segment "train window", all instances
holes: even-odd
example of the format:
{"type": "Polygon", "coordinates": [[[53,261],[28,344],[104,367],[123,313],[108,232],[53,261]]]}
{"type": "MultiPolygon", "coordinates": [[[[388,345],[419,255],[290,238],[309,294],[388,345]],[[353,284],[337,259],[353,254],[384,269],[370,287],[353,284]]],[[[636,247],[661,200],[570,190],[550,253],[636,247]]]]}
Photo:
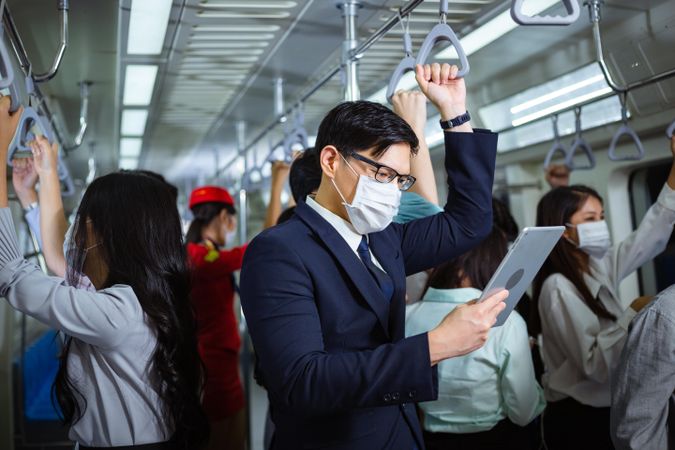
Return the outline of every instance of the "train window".
{"type": "MultiPolygon", "coordinates": [[[[519,93],[480,109],[479,114],[485,126],[497,131],[506,130],[500,135],[498,151],[502,152],[509,151],[553,139],[552,127],[548,117],[555,112],[609,93],[611,89],[607,84],[598,65],[593,63],[542,84],[527,89],[519,93]]],[[[620,120],[620,101],[614,96],[583,107],[582,120],[586,128],[594,127],[620,120]]],[[[570,111],[560,114],[558,124],[560,134],[564,136],[574,133],[574,113],[570,111]]]]}
{"type": "MultiPolygon", "coordinates": [[[[630,192],[632,217],[634,228],[638,225],[646,213],[648,209],[656,200],[670,171],[671,163],[667,161],[650,167],[638,169],[631,174],[630,181],[630,192]]],[[[673,233],[664,252],[651,262],[644,265],[638,272],[641,295],[654,295],[675,283],[675,233],[673,233]]]]}

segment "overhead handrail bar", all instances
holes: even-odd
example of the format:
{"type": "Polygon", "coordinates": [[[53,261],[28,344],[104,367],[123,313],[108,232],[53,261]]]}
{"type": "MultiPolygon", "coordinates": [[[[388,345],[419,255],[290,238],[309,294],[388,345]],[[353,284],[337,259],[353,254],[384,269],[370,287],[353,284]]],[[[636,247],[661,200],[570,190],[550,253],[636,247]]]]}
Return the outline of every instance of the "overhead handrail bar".
{"type": "Polygon", "coordinates": [[[549,168],[554,157],[556,153],[562,153],[566,165],[567,161],[568,150],[565,147],[560,138],[558,126],[558,115],[551,116],[552,122],[552,126],[554,137],[554,141],[546,156],[544,163],[544,170],[549,168]]]}
{"type": "Polygon", "coordinates": [[[666,136],[669,138],[667,139],[672,139],[672,138],[675,133],[675,119],[669,126],[666,131],[666,136]]]}
{"type": "Polygon", "coordinates": [[[622,124],[613,137],[610,144],[608,152],[608,156],[611,161],[635,161],[640,160],[644,157],[645,151],[640,139],[636,132],[628,125],[627,102],[627,92],[620,95],[622,124]],[[633,141],[637,150],[637,154],[620,157],[616,153],[616,147],[620,138],[625,135],[630,137],[633,141]]]}
{"type": "Polygon", "coordinates": [[[432,50],[437,43],[442,42],[450,42],[457,52],[461,66],[457,74],[457,78],[462,78],[469,74],[470,68],[467,56],[462,46],[460,41],[452,29],[447,23],[448,0],[440,0],[439,12],[440,16],[440,22],[432,28],[420,47],[416,60],[416,64],[424,65],[430,55],[432,50]]]}
{"type": "Polygon", "coordinates": [[[57,0],[57,8],[60,13],[60,37],[59,46],[51,67],[47,72],[39,74],[33,74],[33,79],[39,83],[51,80],[56,74],[62,62],[68,43],[68,22],[69,0],[57,0]]]}
{"type": "Polygon", "coordinates": [[[570,170],[589,170],[594,168],[596,164],[596,160],[591,147],[589,143],[583,139],[582,135],[581,114],[581,108],[575,108],[575,138],[570,147],[567,157],[566,163],[570,170]],[[588,164],[584,166],[576,166],[574,162],[574,157],[578,150],[581,150],[583,154],[585,154],[588,160],[588,164]]]}
{"type": "Polygon", "coordinates": [[[401,79],[406,73],[415,70],[416,60],[413,54],[412,45],[412,41],[409,29],[409,20],[410,16],[408,14],[405,24],[403,22],[403,18],[399,18],[403,29],[403,38],[404,56],[392,73],[386,92],[386,98],[389,103],[392,104],[392,98],[401,79]]]}
{"type": "Polygon", "coordinates": [[[93,83],[89,81],[83,81],[78,83],[80,88],[80,101],[79,128],[72,144],[67,146],[64,144],[63,148],[67,153],[78,148],[82,145],[88,126],[89,101],[90,95],[90,87],[93,83]]]}
{"type": "MultiPolygon", "coordinates": [[[[282,118],[291,113],[293,109],[302,104],[308,99],[336,75],[339,73],[342,67],[342,62],[341,62],[329,70],[290,107],[285,111],[283,115],[275,117],[264,129],[259,132],[256,136],[245,148],[238,151],[236,155],[218,171],[217,176],[230,168],[242,154],[252,148],[271,131],[277,127],[282,122],[282,118]]],[[[423,0],[411,0],[403,7],[399,9],[398,14],[395,15],[386,22],[367,39],[356,48],[351,51],[351,58],[359,58],[383,36],[398,23],[400,17],[405,17],[409,14],[417,7],[423,3],[423,0]]]]}
{"type": "Polygon", "coordinates": [[[580,8],[578,0],[561,0],[567,11],[567,16],[553,15],[542,15],[528,16],[523,13],[522,8],[524,0],[513,0],[511,6],[510,14],[514,21],[520,25],[529,26],[533,25],[554,26],[566,26],[576,22],[578,20],[580,13],[580,8]]]}

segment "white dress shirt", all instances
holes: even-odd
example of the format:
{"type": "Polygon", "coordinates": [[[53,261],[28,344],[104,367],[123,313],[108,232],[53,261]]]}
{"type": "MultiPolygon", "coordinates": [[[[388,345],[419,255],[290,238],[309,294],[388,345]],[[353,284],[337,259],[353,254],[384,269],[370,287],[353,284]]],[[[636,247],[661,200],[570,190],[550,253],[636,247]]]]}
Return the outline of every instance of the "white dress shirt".
{"type": "MultiPolygon", "coordinates": [[[[424,411],[424,427],[427,431],[449,433],[472,433],[488,431],[507,417],[514,423],[521,426],[527,425],[543,411],[545,406],[544,394],[535,377],[526,324],[517,312],[513,311],[503,325],[492,329],[484,346],[468,355],[444,360],[438,364],[438,400],[420,403],[419,407],[424,411]]],[[[437,289],[429,288],[421,301],[406,307],[406,337],[426,332],[436,327],[443,318],[461,304],[480,297],[482,291],[472,288],[450,289],[437,289]]]]}
{"type": "Polygon", "coordinates": [[[567,278],[560,274],[553,274],[544,281],[539,300],[539,310],[542,327],[542,355],[546,369],[542,381],[548,401],[556,401],[571,397],[584,404],[596,407],[607,407],[611,405],[610,384],[610,374],[616,366],[625,341],[628,326],[636,313],[629,307],[633,299],[621,299],[618,294],[620,282],[631,273],[663,251],[671,235],[675,221],[675,191],[665,184],[656,202],[648,211],[637,230],[609,251],[603,259],[590,258],[590,274],[585,274],[584,279],[593,296],[599,299],[609,312],[619,318],[616,322],[598,317],[585,303],[579,291],[567,278]]]}
{"type": "MultiPolygon", "coordinates": [[[[354,228],[351,223],[330,211],[318,203],[312,198],[308,196],[306,199],[306,204],[315,211],[333,227],[359,258],[357,249],[361,242],[363,235],[359,234],[354,228]]],[[[377,259],[369,248],[369,252],[372,260],[376,267],[384,271],[384,270],[377,259]]]]}
{"type": "Polygon", "coordinates": [[[145,314],[132,288],[124,285],[118,285],[96,292],[66,286],[63,279],[47,276],[38,267],[24,260],[18,248],[11,212],[7,207],[0,210],[0,294],[16,309],[73,338],[67,362],[69,379],[86,401],[86,407],[76,394],[84,415],[70,429],[69,438],[85,446],[98,447],[127,446],[168,441],[172,434],[163,410],[163,402],[153,388],[149,373],[157,340],[147,321],[145,314]]]}

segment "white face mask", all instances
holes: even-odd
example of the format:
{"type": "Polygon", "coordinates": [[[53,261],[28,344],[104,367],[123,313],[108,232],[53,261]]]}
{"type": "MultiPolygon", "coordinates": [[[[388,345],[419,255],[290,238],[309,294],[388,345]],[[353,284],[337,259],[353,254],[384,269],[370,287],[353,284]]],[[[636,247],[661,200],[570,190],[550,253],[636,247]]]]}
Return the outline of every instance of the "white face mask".
{"type": "Polygon", "coordinates": [[[237,229],[231,231],[227,231],[225,235],[225,245],[230,246],[232,246],[236,238],[237,229]]]}
{"type": "Polygon", "coordinates": [[[612,244],[608,227],[606,221],[602,220],[593,222],[583,223],[575,226],[570,224],[567,226],[576,227],[579,241],[578,248],[593,257],[598,259],[602,259],[610,248],[612,244]]]}
{"type": "MultiPolygon", "coordinates": [[[[87,276],[82,272],[82,268],[79,270],[74,270],[69,263],[69,258],[67,258],[68,252],[72,243],[72,237],[74,226],[75,225],[71,223],[64,236],[63,251],[64,257],[66,260],[66,267],[65,280],[76,279],[77,281],[73,287],[92,292],[97,292],[93,284],[87,276]],[[71,276],[72,273],[75,276],[71,276]]],[[[100,244],[97,244],[85,250],[85,254],[83,258],[83,264],[86,257],[86,253],[90,249],[100,244]]]]}
{"type": "Polygon", "coordinates": [[[398,212],[401,198],[401,192],[395,183],[381,183],[365,175],[358,175],[348,162],[340,155],[350,169],[359,177],[355,194],[351,204],[348,203],[338,188],[334,180],[330,179],[342,199],[351,223],[357,232],[363,235],[381,231],[389,225],[398,212]]]}

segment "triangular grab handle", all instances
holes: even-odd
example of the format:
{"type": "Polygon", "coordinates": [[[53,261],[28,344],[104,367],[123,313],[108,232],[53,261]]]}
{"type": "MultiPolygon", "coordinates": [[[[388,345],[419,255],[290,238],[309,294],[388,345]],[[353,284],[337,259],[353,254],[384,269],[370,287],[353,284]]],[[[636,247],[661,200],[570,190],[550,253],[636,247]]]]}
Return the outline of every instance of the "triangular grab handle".
{"type": "MultiPolygon", "coordinates": [[[[578,0],[561,0],[567,11],[567,16],[552,16],[544,15],[528,16],[522,13],[522,8],[524,0],[512,0],[511,11],[511,16],[516,23],[527,26],[534,25],[561,26],[570,25],[578,20],[580,13],[580,8],[578,0]]],[[[533,2],[536,0],[529,0],[533,2]]]]}
{"type": "Polygon", "coordinates": [[[416,62],[415,58],[411,56],[406,56],[400,61],[398,65],[394,70],[392,74],[387,88],[386,97],[387,101],[392,105],[392,96],[396,93],[396,89],[401,79],[407,72],[414,71],[416,62]]]}
{"type": "Polygon", "coordinates": [[[22,151],[30,152],[31,150],[27,143],[36,138],[31,130],[36,125],[41,132],[51,143],[52,139],[51,130],[47,121],[40,117],[36,110],[31,107],[27,106],[24,109],[9,147],[7,158],[7,163],[11,166],[12,160],[17,152],[22,151]]]}
{"type": "Polygon", "coordinates": [[[644,157],[645,151],[640,139],[633,129],[624,123],[614,135],[611,141],[608,153],[608,156],[611,161],[636,161],[640,160],[644,157]],[[633,140],[638,154],[621,157],[616,154],[616,147],[621,136],[625,135],[628,136],[633,140]]]}
{"type": "Polygon", "coordinates": [[[308,137],[307,132],[304,127],[297,127],[285,136],[283,145],[284,147],[284,154],[285,162],[290,164],[293,159],[293,150],[292,148],[294,144],[299,144],[303,147],[303,151],[308,148],[308,137]]]}
{"type": "Polygon", "coordinates": [[[416,59],[416,64],[424,65],[430,55],[433,48],[438,42],[445,41],[450,42],[457,52],[461,66],[456,78],[462,78],[469,74],[470,68],[467,56],[463,49],[459,40],[450,26],[445,23],[440,23],[435,25],[425,39],[421,46],[416,59]]]}
{"type": "Polygon", "coordinates": [[[672,138],[675,133],[675,121],[673,121],[669,126],[666,131],[666,135],[669,139],[673,139],[672,138]]]}
{"type": "Polygon", "coordinates": [[[567,160],[568,152],[564,145],[558,141],[556,141],[549,150],[545,158],[544,163],[544,170],[548,169],[556,153],[561,153],[565,161],[565,164],[567,164],[567,160]]]}
{"type": "Polygon", "coordinates": [[[596,164],[596,160],[591,147],[582,137],[578,136],[573,142],[568,152],[566,164],[570,170],[589,170],[595,168],[596,164]],[[584,166],[576,166],[574,162],[574,156],[579,150],[585,154],[588,160],[588,164],[584,166]]]}

